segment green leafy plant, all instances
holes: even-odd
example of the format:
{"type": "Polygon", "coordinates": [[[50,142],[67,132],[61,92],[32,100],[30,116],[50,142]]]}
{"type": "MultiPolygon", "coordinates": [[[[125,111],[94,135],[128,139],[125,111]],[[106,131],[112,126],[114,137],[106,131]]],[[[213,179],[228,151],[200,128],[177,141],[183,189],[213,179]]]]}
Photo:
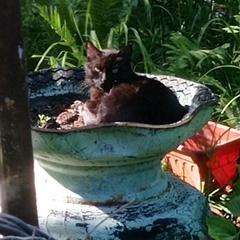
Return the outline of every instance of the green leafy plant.
{"type": "Polygon", "coordinates": [[[165,44],[164,46],[170,49],[166,52],[169,57],[168,58],[169,64],[168,71],[183,77],[188,77],[195,73],[207,71],[215,66],[223,63],[224,59],[225,51],[229,46],[229,44],[224,44],[223,46],[217,47],[213,49],[203,49],[199,46],[199,42],[191,40],[184,36],[180,33],[173,33],[170,38],[172,44],[165,44]]]}
{"type": "Polygon", "coordinates": [[[39,119],[37,122],[37,124],[39,128],[45,128],[47,126],[48,122],[48,121],[52,118],[43,114],[40,114],[38,115],[39,119]]]}
{"type": "Polygon", "coordinates": [[[219,199],[218,201],[210,199],[216,197],[217,192],[218,194],[218,190],[217,190],[209,195],[210,203],[212,207],[214,207],[223,213],[224,213],[225,217],[222,217],[214,215],[208,218],[207,223],[209,231],[210,236],[214,239],[219,240],[238,240],[240,237],[240,232],[239,228],[236,227],[236,224],[239,218],[240,214],[240,180],[238,180],[234,186],[234,190],[229,194],[221,194],[219,199]]]}
{"type": "MultiPolygon", "coordinates": [[[[81,34],[79,29],[77,25],[75,25],[76,29],[76,33],[78,33],[78,37],[82,44],[80,47],[78,44],[76,38],[71,32],[66,22],[61,20],[60,15],[56,7],[50,6],[51,7],[43,6],[39,6],[39,10],[42,17],[48,22],[51,27],[60,38],[60,40],[50,45],[44,53],[43,55],[34,55],[32,56],[41,58],[37,65],[35,70],[39,69],[44,60],[48,60],[51,67],[66,67],[64,66],[70,67],[81,66],[85,63],[85,58],[83,53],[83,42],[81,34]],[[54,49],[57,46],[62,46],[62,48],[56,57],[53,56],[49,56],[50,51],[54,49]]],[[[71,11],[71,15],[74,22],[76,21],[75,15],[71,11]]]]}
{"type": "Polygon", "coordinates": [[[207,220],[207,224],[209,229],[209,233],[212,238],[216,240],[238,240],[240,236],[240,232],[239,232],[231,221],[222,217],[216,216],[212,216],[207,220]]]}
{"type": "Polygon", "coordinates": [[[144,65],[146,72],[152,72],[155,68],[150,56],[141,39],[139,32],[134,28],[128,28],[127,24],[131,10],[137,3],[137,1],[112,1],[110,2],[106,0],[102,2],[88,1],[88,3],[83,11],[75,11],[68,6],[69,11],[65,15],[65,19],[61,14],[60,9],[56,6],[42,6],[38,5],[38,9],[40,14],[43,18],[51,27],[59,37],[59,41],[52,43],[42,55],[33,55],[34,58],[40,58],[40,59],[35,70],[39,70],[46,61],[50,67],[79,67],[83,66],[86,60],[84,56],[85,44],[86,39],[90,39],[100,48],[119,48],[122,42],[126,45],[131,37],[131,42],[136,42],[140,48],[143,58],[142,64],[144,65]],[[123,8],[123,11],[119,11],[120,4],[123,8]],[[106,26],[102,29],[103,22],[106,26]],[[59,49],[57,55],[55,50],[59,49]],[[52,52],[55,52],[53,57],[52,52]]]}

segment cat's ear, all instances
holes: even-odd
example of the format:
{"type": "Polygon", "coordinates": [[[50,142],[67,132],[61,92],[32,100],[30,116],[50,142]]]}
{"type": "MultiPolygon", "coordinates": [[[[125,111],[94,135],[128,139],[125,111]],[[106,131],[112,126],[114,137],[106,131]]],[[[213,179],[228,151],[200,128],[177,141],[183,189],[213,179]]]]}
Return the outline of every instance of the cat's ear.
{"type": "Polygon", "coordinates": [[[118,52],[120,53],[117,53],[125,59],[131,60],[132,50],[132,46],[130,45],[128,45],[124,47],[118,52]]]}
{"type": "Polygon", "coordinates": [[[88,41],[86,41],[86,48],[87,56],[88,60],[92,60],[96,58],[101,57],[102,53],[99,49],[94,46],[92,42],[88,41]]]}

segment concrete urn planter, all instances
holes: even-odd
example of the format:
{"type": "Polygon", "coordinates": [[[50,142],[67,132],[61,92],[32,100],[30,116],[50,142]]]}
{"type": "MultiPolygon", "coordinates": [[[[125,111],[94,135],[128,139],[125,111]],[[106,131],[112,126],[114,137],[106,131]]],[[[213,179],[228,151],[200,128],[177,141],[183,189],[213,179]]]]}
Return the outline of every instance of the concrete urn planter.
{"type": "MultiPolygon", "coordinates": [[[[63,207],[58,208],[56,204],[51,205],[47,210],[39,211],[41,227],[47,229],[49,233],[59,239],[111,239],[208,239],[205,221],[207,210],[205,199],[200,193],[180,180],[162,171],[160,167],[160,159],[202,128],[210,118],[217,101],[216,96],[205,86],[187,80],[174,77],[158,75],[147,75],[155,78],[171,88],[176,94],[182,105],[189,105],[189,112],[181,121],[166,125],[151,125],[136,123],[114,123],[84,127],[72,130],[41,129],[32,126],[32,139],[35,158],[43,169],[53,178],[62,195],[60,201],[63,207]]],[[[88,90],[83,82],[84,72],[80,69],[55,69],[28,74],[30,105],[38,104],[58,95],[73,94],[79,94],[79,100],[88,98],[88,90]]],[[[48,203],[54,199],[53,189],[43,188],[39,198],[39,205],[43,197],[48,203]]],[[[51,178],[47,176],[47,182],[51,178]]]]}

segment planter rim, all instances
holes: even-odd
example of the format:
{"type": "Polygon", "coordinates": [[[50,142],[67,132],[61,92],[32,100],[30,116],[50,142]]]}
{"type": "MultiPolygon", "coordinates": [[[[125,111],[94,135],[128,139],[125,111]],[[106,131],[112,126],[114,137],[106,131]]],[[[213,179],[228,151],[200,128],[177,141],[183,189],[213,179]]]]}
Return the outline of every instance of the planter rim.
{"type": "MultiPolygon", "coordinates": [[[[95,125],[83,126],[78,128],[68,129],[47,129],[31,126],[31,129],[35,131],[47,133],[59,133],[57,134],[68,133],[88,131],[96,129],[121,127],[119,128],[137,128],[153,130],[164,130],[176,128],[187,124],[192,121],[195,115],[200,112],[203,108],[214,107],[218,101],[218,97],[212,93],[211,97],[206,100],[202,101],[205,102],[196,106],[181,119],[180,121],[168,124],[148,124],[133,122],[118,122],[99,124],[95,125]]],[[[142,75],[146,75],[147,77],[154,78],[159,80],[158,78],[170,80],[174,79],[178,80],[182,80],[186,81],[191,82],[205,89],[209,89],[209,93],[211,90],[204,85],[186,79],[168,75],[155,74],[139,73],[136,74],[142,75]]],[[[71,71],[83,71],[83,68],[58,68],[56,69],[43,69],[36,72],[28,72],[28,78],[32,75],[39,74],[44,74],[48,71],[54,73],[62,70],[64,72],[71,71]]],[[[64,78],[64,76],[61,77],[64,78]]]]}
{"type": "Polygon", "coordinates": [[[208,148],[200,150],[194,149],[190,149],[190,148],[183,145],[184,144],[179,145],[176,151],[180,151],[180,152],[184,151],[190,153],[196,153],[200,154],[201,153],[205,154],[207,152],[205,151],[216,150],[223,147],[233,143],[234,142],[238,142],[238,140],[240,145],[240,142],[240,130],[235,128],[229,127],[220,123],[219,123],[212,121],[207,121],[209,122],[205,125],[215,125],[216,127],[220,126],[225,129],[225,131],[222,135],[221,137],[217,138],[220,140],[223,135],[224,136],[229,131],[231,131],[239,134],[239,136],[232,138],[229,140],[222,143],[216,143],[212,146],[208,148]]]}
{"type": "MultiPolygon", "coordinates": [[[[133,122],[117,122],[101,124],[85,126],[77,128],[71,129],[47,129],[35,127],[32,126],[31,129],[37,131],[42,132],[59,133],[76,132],[80,132],[84,131],[89,130],[104,128],[116,127],[125,128],[133,128],[152,129],[156,129],[163,130],[176,128],[180,126],[186,125],[187,123],[191,122],[194,117],[202,108],[203,107],[199,107],[199,108],[194,111],[193,111],[191,115],[189,115],[180,121],[174,123],[168,124],[156,125],[158,124],[148,124],[133,122]]],[[[204,107],[210,106],[214,106],[217,102],[210,102],[212,103],[205,104],[204,107]]]]}

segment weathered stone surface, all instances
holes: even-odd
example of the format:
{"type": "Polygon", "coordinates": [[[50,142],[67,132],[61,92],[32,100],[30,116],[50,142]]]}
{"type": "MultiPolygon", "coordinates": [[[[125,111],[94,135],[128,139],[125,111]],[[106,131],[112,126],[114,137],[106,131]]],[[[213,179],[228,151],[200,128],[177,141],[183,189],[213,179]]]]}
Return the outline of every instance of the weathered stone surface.
{"type": "Polygon", "coordinates": [[[42,169],[36,163],[36,185],[38,200],[38,206],[40,227],[51,235],[58,239],[86,239],[103,240],[112,239],[116,240],[123,239],[132,239],[145,240],[149,239],[156,240],[170,240],[175,239],[179,240],[192,239],[201,240],[208,239],[205,221],[208,213],[208,209],[206,200],[200,192],[176,178],[167,174],[168,184],[167,189],[158,196],[141,201],[132,201],[125,204],[118,204],[110,206],[100,206],[85,204],[82,203],[83,199],[79,196],[68,190],[63,187],[53,179],[42,169]]]}

